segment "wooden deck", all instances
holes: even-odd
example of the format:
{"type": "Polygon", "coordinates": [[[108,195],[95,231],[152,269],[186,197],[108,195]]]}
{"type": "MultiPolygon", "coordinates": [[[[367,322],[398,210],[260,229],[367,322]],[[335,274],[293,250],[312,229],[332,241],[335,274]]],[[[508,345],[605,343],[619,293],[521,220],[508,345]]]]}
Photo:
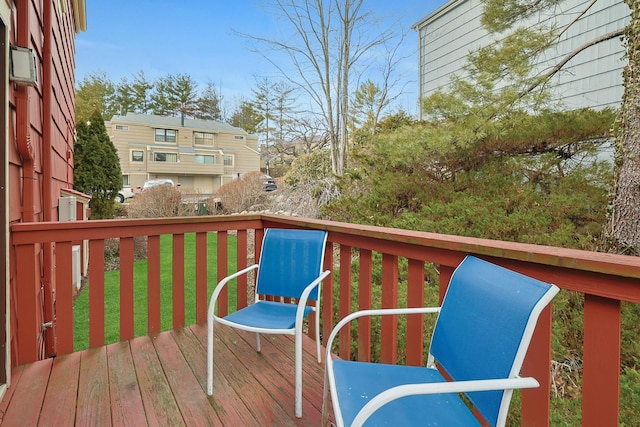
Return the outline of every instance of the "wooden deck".
{"type": "Polygon", "coordinates": [[[283,336],[263,336],[261,353],[255,352],[255,335],[222,326],[216,328],[214,395],[211,399],[206,394],[206,326],[196,325],[182,330],[165,332],[152,337],[144,337],[13,368],[12,383],[0,405],[0,415],[3,426],[181,426],[320,426],[324,364],[315,362],[315,345],[311,339],[305,338],[303,389],[303,419],[296,419],[294,413],[293,337],[283,336]]]}

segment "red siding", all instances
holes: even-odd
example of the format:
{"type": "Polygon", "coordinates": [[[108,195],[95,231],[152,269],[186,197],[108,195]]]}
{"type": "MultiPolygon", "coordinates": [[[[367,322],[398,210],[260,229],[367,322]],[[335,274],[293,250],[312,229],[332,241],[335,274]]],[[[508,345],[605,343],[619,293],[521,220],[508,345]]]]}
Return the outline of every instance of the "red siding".
{"type": "MultiPolygon", "coordinates": [[[[75,127],[75,87],[74,67],[76,19],[72,0],[63,0],[64,8],[59,0],[14,0],[9,32],[11,44],[32,48],[36,57],[38,73],[38,87],[10,85],[9,100],[9,223],[57,220],[58,198],[62,189],[71,188],[73,181],[73,138],[75,127]],[[26,133],[32,149],[33,161],[26,159],[24,148],[21,154],[19,147],[26,133]],[[24,108],[20,108],[20,102],[27,104],[24,108]]],[[[47,307],[36,307],[36,325],[52,320],[56,275],[53,259],[53,245],[43,245],[35,255],[35,269],[46,292],[41,297],[47,307]]],[[[10,248],[11,322],[13,326],[21,319],[16,319],[17,307],[21,302],[15,288],[15,249],[10,248]]],[[[56,351],[51,339],[45,347],[50,355],[56,351]]],[[[42,292],[40,286],[35,292],[42,292]]]]}

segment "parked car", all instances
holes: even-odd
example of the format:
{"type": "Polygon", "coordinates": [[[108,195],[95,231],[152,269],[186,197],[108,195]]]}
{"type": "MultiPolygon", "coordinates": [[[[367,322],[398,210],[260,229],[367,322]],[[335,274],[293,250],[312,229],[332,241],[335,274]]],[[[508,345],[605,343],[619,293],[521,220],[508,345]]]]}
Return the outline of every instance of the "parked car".
{"type": "Polygon", "coordinates": [[[147,189],[157,186],[161,185],[165,185],[176,186],[172,180],[171,179],[167,179],[161,178],[163,179],[156,179],[146,180],[143,185],[138,187],[138,189],[141,193],[147,189]]]}
{"type": "Polygon", "coordinates": [[[126,199],[128,199],[134,197],[134,193],[133,189],[129,186],[124,186],[118,193],[116,196],[115,200],[120,203],[124,203],[126,199]]]}
{"type": "Polygon", "coordinates": [[[277,185],[275,181],[272,177],[268,175],[264,175],[263,178],[264,186],[264,190],[267,191],[272,191],[277,190],[277,185]]]}

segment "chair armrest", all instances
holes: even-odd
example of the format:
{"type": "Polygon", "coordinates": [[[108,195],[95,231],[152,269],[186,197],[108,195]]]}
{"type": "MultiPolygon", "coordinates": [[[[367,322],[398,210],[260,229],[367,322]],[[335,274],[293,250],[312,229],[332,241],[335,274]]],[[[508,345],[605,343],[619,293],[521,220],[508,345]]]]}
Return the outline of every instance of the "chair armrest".
{"type": "Polygon", "coordinates": [[[259,264],[254,264],[239,271],[222,279],[215,288],[209,303],[208,314],[210,316],[214,315],[215,305],[217,301],[219,295],[227,284],[230,281],[238,277],[258,268],[259,264]]]}
{"type": "Polygon", "coordinates": [[[431,383],[409,384],[393,387],[377,395],[373,398],[359,411],[350,427],[360,427],[373,413],[386,404],[400,398],[413,395],[420,395],[486,391],[511,389],[532,388],[539,387],[539,382],[534,378],[530,377],[518,378],[493,379],[462,381],[456,381],[440,383],[431,383]]]}
{"type": "Polygon", "coordinates": [[[326,343],[327,357],[326,359],[328,363],[331,359],[330,355],[333,341],[339,332],[344,326],[352,321],[361,317],[372,316],[397,315],[398,314],[425,314],[440,313],[440,307],[417,307],[415,308],[402,308],[380,309],[374,309],[357,311],[349,314],[339,321],[333,329],[326,343]]]}
{"type": "Polygon", "coordinates": [[[299,324],[303,319],[304,308],[307,304],[308,298],[313,289],[319,286],[324,279],[330,274],[330,270],[325,270],[312,282],[304,289],[297,303],[298,307],[296,313],[296,324],[299,324]]]}

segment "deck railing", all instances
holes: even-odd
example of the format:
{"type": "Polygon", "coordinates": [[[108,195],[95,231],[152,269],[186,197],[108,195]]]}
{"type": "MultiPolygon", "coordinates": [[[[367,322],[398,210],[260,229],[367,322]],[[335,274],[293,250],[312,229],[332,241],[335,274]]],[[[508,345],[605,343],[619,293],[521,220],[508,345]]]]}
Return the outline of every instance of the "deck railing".
{"type": "MultiPolygon", "coordinates": [[[[373,307],[374,293],[380,291],[380,307],[396,307],[399,300],[398,276],[401,268],[407,268],[407,306],[422,306],[425,300],[425,263],[435,264],[439,273],[440,296],[442,296],[453,271],[466,255],[471,254],[542,280],[554,283],[563,289],[584,294],[584,331],[582,395],[582,426],[619,425],[621,302],[640,303],[640,258],[633,257],[499,241],[271,215],[251,215],[156,219],[106,220],[84,222],[15,224],[11,228],[11,238],[16,258],[16,301],[18,365],[36,360],[41,327],[34,313],[38,312],[41,280],[35,255],[43,243],[55,242],[56,317],[54,321],[58,355],[73,352],[72,244],[89,241],[89,346],[104,345],[104,244],[106,239],[120,238],[120,340],[128,340],[134,335],[133,280],[134,237],[145,236],[148,244],[148,334],[160,331],[160,235],[171,235],[173,243],[172,278],[173,328],[183,327],[185,322],[184,234],[196,233],[196,323],[206,320],[207,286],[228,274],[228,237],[231,232],[237,235],[237,270],[246,267],[250,247],[259,254],[263,230],[270,227],[323,229],[329,232],[325,264],[340,272],[328,278],[323,286],[322,336],[326,338],[337,319],[347,314],[353,306],[364,309],[373,307]],[[207,277],[207,233],[217,232],[217,277],[207,277]],[[381,254],[381,283],[371,285],[375,253],[381,254]],[[352,262],[358,260],[358,299],[352,294],[352,262]]],[[[551,377],[550,367],[552,311],[548,309],[541,315],[522,373],[537,377],[542,387],[522,392],[521,425],[549,426],[551,377]]],[[[351,354],[351,337],[348,327],[341,336],[337,352],[340,357],[367,360],[371,357],[371,324],[363,320],[358,325],[357,354],[351,354]]],[[[423,365],[424,321],[416,316],[407,319],[405,363],[423,365]]],[[[398,318],[390,317],[382,321],[379,333],[380,361],[392,363],[397,360],[398,318]]],[[[247,283],[238,281],[236,301],[239,308],[247,304],[247,283]]]]}

